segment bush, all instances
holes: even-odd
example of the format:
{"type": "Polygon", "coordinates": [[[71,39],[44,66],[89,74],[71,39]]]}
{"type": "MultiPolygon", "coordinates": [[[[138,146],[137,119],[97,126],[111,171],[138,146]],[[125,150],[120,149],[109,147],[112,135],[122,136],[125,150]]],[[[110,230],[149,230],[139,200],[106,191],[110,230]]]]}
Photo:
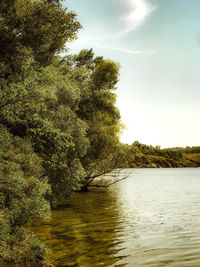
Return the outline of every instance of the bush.
{"type": "Polygon", "coordinates": [[[30,222],[39,217],[42,218],[50,218],[50,210],[49,203],[45,200],[45,196],[50,189],[50,188],[46,180],[43,176],[43,170],[41,166],[42,162],[40,158],[35,154],[29,142],[18,137],[13,137],[4,126],[0,125],[0,257],[2,261],[28,264],[28,262],[40,262],[46,258],[46,250],[44,244],[41,243],[34,234],[27,230],[25,226],[30,222]]]}

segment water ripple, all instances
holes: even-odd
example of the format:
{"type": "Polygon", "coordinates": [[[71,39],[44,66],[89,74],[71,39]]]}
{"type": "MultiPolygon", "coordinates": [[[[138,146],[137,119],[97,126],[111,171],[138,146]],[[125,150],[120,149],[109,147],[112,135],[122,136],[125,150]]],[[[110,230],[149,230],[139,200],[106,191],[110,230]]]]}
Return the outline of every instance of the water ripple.
{"type": "Polygon", "coordinates": [[[102,266],[159,267],[165,266],[176,267],[200,267],[200,196],[199,192],[200,184],[200,169],[141,169],[127,170],[131,175],[129,178],[117,184],[105,191],[93,191],[82,194],[75,194],[69,202],[65,203],[57,210],[53,212],[53,217],[51,222],[47,224],[37,224],[33,226],[34,231],[38,233],[41,239],[47,242],[52,252],[51,256],[57,266],[95,266],[102,266]]]}

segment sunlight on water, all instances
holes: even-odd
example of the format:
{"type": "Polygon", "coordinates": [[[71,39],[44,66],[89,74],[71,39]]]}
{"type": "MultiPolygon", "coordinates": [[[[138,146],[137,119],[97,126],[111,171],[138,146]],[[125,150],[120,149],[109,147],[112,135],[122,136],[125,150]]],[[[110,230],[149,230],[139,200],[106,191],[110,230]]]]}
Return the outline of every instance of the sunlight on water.
{"type": "Polygon", "coordinates": [[[61,206],[52,215],[52,221],[47,224],[36,225],[32,228],[39,235],[41,239],[46,241],[52,252],[51,256],[56,266],[131,266],[138,267],[142,266],[155,267],[167,266],[182,267],[200,267],[200,169],[187,169],[137,169],[127,170],[130,174],[129,178],[114,185],[107,190],[103,191],[95,190],[90,192],[79,194],[75,194],[72,199],[61,206]]]}

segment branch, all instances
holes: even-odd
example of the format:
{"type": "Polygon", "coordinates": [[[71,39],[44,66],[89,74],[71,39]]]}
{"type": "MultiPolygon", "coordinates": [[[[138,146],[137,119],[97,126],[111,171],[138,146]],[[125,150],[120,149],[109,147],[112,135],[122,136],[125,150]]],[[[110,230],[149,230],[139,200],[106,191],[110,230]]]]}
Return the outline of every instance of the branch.
{"type": "MultiPolygon", "coordinates": [[[[23,91],[21,89],[17,94],[5,103],[1,105],[0,106],[0,110],[4,108],[6,106],[12,103],[12,102],[16,102],[17,100],[20,101],[22,100],[20,98],[19,100],[17,99],[21,94],[22,96],[23,91]]],[[[25,84],[25,81],[23,84],[25,89],[27,89],[30,85],[34,83],[35,82],[30,82],[27,84],[25,84]]]]}
{"type": "Polygon", "coordinates": [[[92,176],[90,175],[94,172],[92,171],[97,168],[99,164],[109,157],[111,154],[108,155],[104,158],[100,159],[96,162],[94,166],[92,166],[92,170],[90,172],[88,176],[92,176]]]}
{"type": "Polygon", "coordinates": [[[22,92],[19,92],[16,96],[12,98],[2,105],[1,104],[0,109],[2,109],[6,106],[8,105],[15,100],[16,100],[16,99],[20,94],[22,92]]]}
{"type": "MultiPolygon", "coordinates": [[[[86,183],[84,186],[87,187],[94,181],[94,179],[107,174],[111,177],[115,177],[118,175],[114,174],[111,174],[111,172],[119,166],[119,162],[113,157],[113,153],[112,153],[103,158],[102,158],[95,163],[92,170],[90,171],[89,175],[84,178],[84,180],[88,181],[86,183]],[[114,169],[112,166],[112,162],[114,161],[116,160],[116,163],[114,169]],[[98,169],[95,171],[93,171],[93,169],[98,169]],[[94,175],[90,175],[93,173],[94,173],[94,175]],[[111,159],[110,157],[111,155],[111,159]],[[100,168],[99,166],[100,164],[100,168]],[[98,174],[95,174],[96,173],[98,174]]],[[[118,174],[119,176],[119,172],[123,171],[121,170],[122,169],[118,170],[118,174]]]]}
{"type": "Polygon", "coordinates": [[[129,175],[126,176],[120,179],[118,179],[110,183],[104,185],[98,184],[89,184],[88,186],[92,187],[103,188],[107,188],[112,185],[123,180],[127,179],[129,176],[129,175]]]}
{"type": "Polygon", "coordinates": [[[86,180],[90,180],[83,186],[88,186],[94,179],[106,174],[110,172],[109,171],[105,171],[101,173],[93,176],[91,177],[85,177],[86,180]]]}

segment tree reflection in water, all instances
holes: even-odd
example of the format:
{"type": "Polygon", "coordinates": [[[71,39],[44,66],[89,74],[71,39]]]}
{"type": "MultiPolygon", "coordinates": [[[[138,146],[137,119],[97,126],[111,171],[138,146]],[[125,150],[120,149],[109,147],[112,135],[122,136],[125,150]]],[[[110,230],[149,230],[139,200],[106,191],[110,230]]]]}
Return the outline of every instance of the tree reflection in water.
{"type": "Polygon", "coordinates": [[[56,266],[111,266],[115,265],[118,261],[127,256],[117,256],[124,247],[119,244],[123,242],[123,232],[117,198],[117,190],[95,190],[85,193],[76,194],[67,202],[52,213],[52,220],[50,223],[46,224],[41,223],[33,226],[32,229],[39,235],[42,240],[46,241],[52,252],[51,257],[55,262],[56,266]]]}
{"type": "Polygon", "coordinates": [[[57,210],[53,212],[53,221],[49,224],[43,224],[35,226],[34,230],[39,233],[40,237],[47,242],[52,251],[52,257],[55,261],[57,266],[79,266],[83,267],[92,266],[126,266],[149,267],[172,266],[176,267],[181,266],[196,267],[200,267],[200,204],[200,196],[199,192],[200,184],[200,169],[196,168],[186,168],[182,169],[140,169],[130,170],[133,176],[121,182],[104,191],[93,191],[81,194],[76,194],[66,203],[57,210]]]}

